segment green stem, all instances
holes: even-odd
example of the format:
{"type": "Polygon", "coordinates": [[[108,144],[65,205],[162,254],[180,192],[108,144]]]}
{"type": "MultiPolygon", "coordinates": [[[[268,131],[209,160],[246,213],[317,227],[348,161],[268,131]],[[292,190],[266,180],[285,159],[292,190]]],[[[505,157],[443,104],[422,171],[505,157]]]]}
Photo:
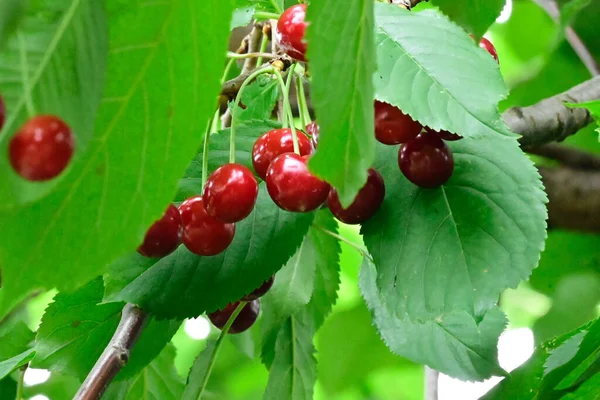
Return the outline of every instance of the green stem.
{"type": "Polygon", "coordinates": [[[281,14],[281,9],[271,0],[271,2],[278,11],[278,13],[267,12],[259,11],[255,11],[253,15],[254,18],[258,20],[262,20],[273,19],[277,20],[280,18],[281,14]]]}
{"type": "Polygon", "coordinates": [[[364,257],[366,257],[373,262],[373,260],[367,249],[366,249],[359,245],[334,232],[331,231],[319,225],[313,225],[318,229],[327,234],[347,244],[356,250],[364,257]]]}
{"type": "Polygon", "coordinates": [[[235,61],[235,58],[230,58],[228,62],[225,67],[221,80],[221,84],[223,84],[225,81],[235,61]]]}
{"type": "Polygon", "coordinates": [[[31,86],[29,80],[29,74],[27,60],[27,55],[25,47],[25,42],[22,35],[20,31],[17,34],[19,44],[21,71],[21,76],[22,80],[25,103],[26,108],[29,118],[33,117],[36,113],[35,107],[31,95],[31,86]]]}
{"type": "Polygon", "coordinates": [[[210,358],[208,366],[202,382],[200,391],[198,397],[200,400],[205,389],[213,367],[215,363],[216,359],[222,343],[230,328],[233,323],[247,302],[241,302],[234,311],[225,325],[222,330],[216,342],[214,350],[210,358]]]}
{"type": "MultiPolygon", "coordinates": [[[[262,39],[258,54],[262,54],[266,52],[266,50],[268,42],[268,38],[266,34],[262,34],[262,39]]],[[[263,56],[262,55],[258,57],[256,66],[260,66],[262,64],[263,60],[263,56]]],[[[273,57],[275,56],[273,55],[272,55],[273,57]]]]}
{"type": "MultiPolygon", "coordinates": [[[[283,78],[281,74],[278,70],[273,70],[278,80],[281,90],[282,90],[283,100],[284,113],[287,117],[288,126],[284,122],[284,127],[289,127],[292,132],[294,153],[300,154],[297,134],[294,123],[293,115],[290,104],[289,99],[289,91],[288,86],[284,83],[283,78]]],[[[292,75],[294,69],[296,64],[293,64],[290,68],[289,74],[292,75]]]]}
{"type": "Polygon", "coordinates": [[[297,76],[296,81],[297,97],[298,101],[299,113],[302,121],[302,125],[305,127],[310,123],[311,119],[310,115],[308,111],[308,107],[305,92],[304,87],[301,76],[297,76]]]}
{"type": "Polygon", "coordinates": [[[19,369],[19,373],[17,383],[16,400],[22,400],[23,398],[23,393],[24,379],[25,371],[27,370],[28,364],[27,364],[19,369]]]}
{"type": "Polygon", "coordinates": [[[232,118],[230,132],[230,163],[235,163],[235,132],[237,119],[236,118],[238,109],[240,104],[243,92],[249,83],[253,81],[256,77],[262,74],[275,71],[274,67],[269,66],[257,70],[250,75],[248,77],[243,83],[240,88],[237,94],[232,111],[231,112],[232,118]]]}

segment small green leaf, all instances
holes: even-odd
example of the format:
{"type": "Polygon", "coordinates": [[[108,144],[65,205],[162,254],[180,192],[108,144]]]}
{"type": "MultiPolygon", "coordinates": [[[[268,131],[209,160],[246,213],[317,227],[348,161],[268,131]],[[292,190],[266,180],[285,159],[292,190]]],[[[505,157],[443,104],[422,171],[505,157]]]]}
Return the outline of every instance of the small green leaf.
{"type": "Polygon", "coordinates": [[[366,181],[368,169],[373,161],[375,148],[373,99],[374,95],[373,78],[376,57],[374,44],[373,13],[373,0],[353,0],[344,2],[335,0],[314,0],[307,10],[307,18],[310,22],[307,31],[309,68],[311,72],[311,97],[320,129],[319,148],[309,162],[311,171],[337,188],[341,203],[345,206],[349,205],[366,181]]]}
{"type": "Polygon", "coordinates": [[[0,324],[0,360],[5,360],[23,352],[29,348],[35,337],[35,333],[31,331],[25,323],[21,321],[17,321],[14,323],[7,321],[0,324]]]}
{"type": "Polygon", "coordinates": [[[208,379],[207,375],[209,372],[209,366],[216,350],[216,341],[212,340],[208,342],[206,347],[196,358],[188,376],[187,382],[182,396],[182,400],[198,400],[205,389],[205,385],[208,379]]]}
{"type": "Polygon", "coordinates": [[[478,39],[483,35],[499,16],[506,3],[506,0],[432,0],[433,5],[437,7],[452,20],[457,23],[468,32],[473,34],[478,39]]]}
{"type": "MultiPolygon", "coordinates": [[[[76,376],[83,381],[115,332],[121,316],[122,303],[104,304],[96,304],[102,300],[103,286],[102,279],[98,278],[74,293],[59,293],[44,315],[38,333],[35,347],[37,354],[32,366],[38,368],[46,368],[52,371],[76,376]]],[[[129,378],[145,367],[162,349],[169,341],[180,325],[180,321],[156,321],[151,319],[147,324],[131,354],[127,364],[116,377],[117,380],[129,378]]]]}
{"type": "MultiPolygon", "coordinates": [[[[279,95],[279,88],[277,80],[270,75],[263,74],[257,77],[258,78],[246,88],[242,94],[241,103],[242,107],[236,113],[236,120],[239,122],[250,122],[254,120],[269,120],[271,116],[279,95]]],[[[236,134],[237,137],[237,129],[236,134]]]]}
{"type": "Polygon", "coordinates": [[[124,300],[135,304],[161,318],[176,318],[195,317],[206,311],[214,311],[239,298],[255,289],[277,271],[294,253],[302,241],[314,217],[313,213],[291,213],[282,210],[272,202],[263,184],[261,184],[257,201],[253,212],[248,218],[236,224],[236,233],[232,243],[225,252],[213,257],[200,257],[190,252],[183,246],[170,255],[160,260],[129,284],[118,294],[111,296],[112,300],[124,300]]]}
{"type": "Polygon", "coordinates": [[[130,380],[112,383],[102,398],[104,400],[138,400],[142,399],[155,400],[180,400],[183,392],[183,380],[177,373],[174,366],[175,352],[175,347],[169,344],[155,359],[138,374],[130,380]]]}
{"type": "Polygon", "coordinates": [[[8,359],[0,361],[0,380],[4,378],[8,375],[13,371],[26,364],[34,358],[35,354],[34,349],[28,349],[22,353],[8,359]]]}
{"type": "Polygon", "coordinates": [[[281,13],[284,9],[284,0],[235,0],[236,9],[244,8],[248,7],[253,6],[258,10],[262,11],[273,12],[281,13]]]}
{"type": "Polygon", "coordinates": [[[464,137],[493,136],[514,136],[503,121],[498,110],[498,102],[506,97],[507,90],[497,64],[487,52],[479,47],[464,31],[434,10],[427,10],[415,13],[390,4],[375,3],[378,72],[375,77],[376,98],[395,106],[427,126],[437,130],[443,129],[459,134],[464,137]]]}
{"type": "Polygon", "coordinates": [[[238,8],[234,10],[230,26],[230,29],[232,30],[235,28],[248,26],[247,25],[251,22],[254,15],[255,10],[256,6],[245,6],[247,7],[238,8]]]}

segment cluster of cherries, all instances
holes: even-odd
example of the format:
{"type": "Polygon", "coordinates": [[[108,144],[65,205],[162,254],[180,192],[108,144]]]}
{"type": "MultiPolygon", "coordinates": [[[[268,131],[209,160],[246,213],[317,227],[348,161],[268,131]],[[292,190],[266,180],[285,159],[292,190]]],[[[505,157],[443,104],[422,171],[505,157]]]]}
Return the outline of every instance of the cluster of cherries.
{"type": "MultiPolygon", "coordinates": [[[[74,149],[74,139],[70,127],[61,119],[52,115],[39,115],[29,119],[11,139],[8,148],[8,154],[10,163],[15,172],[23,178],[30,181],[48,181],[58,176],[68,165],[73,155],[74,149]]],[[[3,127],[6,119],[6,104],[0,95],[0,131],[3,127]]]]}

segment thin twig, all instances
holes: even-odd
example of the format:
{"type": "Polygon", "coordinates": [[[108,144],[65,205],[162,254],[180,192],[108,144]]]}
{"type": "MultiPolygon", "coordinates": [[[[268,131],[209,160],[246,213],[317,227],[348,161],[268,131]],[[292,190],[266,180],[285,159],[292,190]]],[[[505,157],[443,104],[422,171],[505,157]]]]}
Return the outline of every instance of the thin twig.
{"type": "MultiPolygon", "coordinates": [[[[570,25],[565,28],[565,35],[566,39],[592,76],[600,75],[600,68],[593,56],[575,30],[570,25]]],[[[558,5],[555,0],[534,0],[538,5],[543,8],[546,12],[556,23],[560,23],[560,10],[558,5]]]]}
{"type": "Polygon", "coordinates": [[[111,340],[79,389],[73,400],[99,400],[112,380],[117,374],[127,363],[129,359],[130,353],[144,327],[148,317],[142,310],[131,304],[127,304],[122,311],[122,316],[119,324],[111,340]]]}
{"type": "Polygon", "coordinates": [[[527,152],[557,161],[571,168],[582,170],[600,170],[600,157],[592,153],[579,150],[575,148],[555,143],[550,143],[539,147],[530,149],[527,152]]]}
{"type": "Polygon", "coordinates": [[[438,390],[439,376],[439,372],[426,366],[425,369],[425,393],[424,400],[438,400],[438,390]]]}
{"type": "Polygon", "coordinates": [[[259,59],[260,58],[266,58],[270,59],[278,57],[277,56],[273,54],[265,52],[256,52],[243,54],[239,54],[234,52],[228,52],[227,57],[230,58],[240,59],[255,58],[259,59]]]}

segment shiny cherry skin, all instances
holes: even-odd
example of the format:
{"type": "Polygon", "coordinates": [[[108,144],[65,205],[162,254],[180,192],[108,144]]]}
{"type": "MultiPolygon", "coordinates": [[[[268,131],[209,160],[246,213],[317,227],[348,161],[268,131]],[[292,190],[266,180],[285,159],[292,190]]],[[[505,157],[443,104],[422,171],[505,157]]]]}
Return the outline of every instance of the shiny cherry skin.
{"type": "Polygon", "coordinates": [[[223,222],[207,214],[204,205],[203,200],[201,196],[195,196],[184,201],[179,207],[183,226],[182,241],[189,251],[202,256],[214,256],[226,250],[232,242],[235,232],[235,224],[223,222]]]}
{"type": "Polygon", "coordinates": [[[499,63],[499,60],[497,52],[495,46],[486,38],[482,38],[480,42],[479,43],[479,47],[480,47],[484,49],[495,59],[495,61],[499,63]]]}
{"type": "Polygon", "coordinates": [[[294,153],[286,153],[277,157],[271,164],[267,172],[266,181],[267,189],[272,200],[281,208],[288,211],[297,212],[309,212],[314,210],[321,206],[326,200],[330,187],[328,184],[310,173],[307,166],[308,156],[300,156],[294,153]]]}
{"type": "Polygon", "coordinates": [[[249,294],[244,296],[241,300],[244,301],[250,301],[255,300],[261,297],[267,293],[270,289],[272,286],[274,282],[274,276],[272,276],[262,284],[261,285],[261,286],[256,289],[249,294]]]}
{"type": "Polygon", "coordinates": [[[445,184],[452,175],[454,168],[454,163],[452,152],[441,138],[435,134],[424,132],[411,141],[403,145],[400,149],[398,159],[399,167],[408,180],[418,186],[425,188],[434,188],[445,184]]]}
{"type": "Polygon", "coordinates": [[[6,108],[4,100],[2,96],[0,94],[0,131],[1,131],[4,125],[6,116],[6,108]]]}
{"type": "Polygon", "coordinates": [[[169,205],[163,216],[150,227],[145,236],[144,241],[138,248],[138,252],[144,256],[149,257],[163,257],[171,253],[179,246],[182,232],[182,223],[179,211],[174,205],[169,205]]]}
{"type": "Polygon", "coordinates": [[[246,167],[242,165],[234,163],[229,163],[220,167],[211,174],[207,180],[203,193],[203,201],[208,215],[227,223],[232,223],[240,221],[246,218],[252,211],[256,202],[258,191],[258,183],[252,172],[246,167]]]}
{"type": "Polygon", "coordinates": [[[31,181],[46,181],[54,178],[60,174],[67,166],[72,157],[74,150],[74,142],[71,131],[68,125],[56,116],[48,115],[41,115],[32,118],[26,122],[20,130],[12,138],[9,145],[9,156],[12,167],[21,177],[31,181]]]}
{"type": "Polygon", "coordinates": [[[368,176],[366,184],[361,188],[352,204],[348,208],[344,209],[340,203],[337,191],[333,187],[330,191],[328,197],[328,205],[331,212],[338,220],[347,224],[359,224],[364,222],[372,216],[380,208],[385,196],[385,186],[383,176],[376,170],[371,167],[368,171],[368,176]]]}
{"type": "Polygon", "coordinates": [[[418,122],[413,120],[410,116],[405,114],[399,109],[385,102],[375,101],[375,135],[377,140],[382,143],[388,145],[393,145],[401,143],[405,143],[415,138],[422,131],[422,125],[418,122]]]}
{"type": "Polygon", "coordinates": [[[429,133],[437,134],[438,136],[444,140],[449,141],[456,141],[462,139],[463,137],[457,134],[455,134],[445,130],[441,130],[438,132],[428,127],[423,128],[429,133]]]}
{"type": "Polygon", "coordinates": [[[277,39],[282,50],[291,57],[301,61],[306,61],[305,57],[307,45],[304,39],[307,24],[305,21],[307,4],[297,4],[285,10],[280,17],[277,24],[277,39]]]}
{"type": "Polygon", "coordinates": [[[306,126],[306,131],[309,136],[310,136],[312,144],[316,149],[318,142],[319,138],[319,134],[320,128],[316,121],[313,121],[306,126]]]}
{"type": "MultiPolygon", "coordinates": [[[[247,303],[242,309],[232,324],[228,332],[229,333],[234,334],[243,332],[249,329],[255,322],[257,320],[260,309],[260,304],[259,300],[254,300],[247,303]]],[[[219,329],[223,329],[240,302],[230,303],[221,310],[218,310],[207,315],[210,321],[219,329]]]]}
{"type": "MultiPolygon", "coordinates": [[[[274,129],[267,132],[258,138],[253,146],[252,155],[253,166],[257,174],[264,180],[266,177],[267,170],[272,161],[279,155],[290,152],[294,152],[293,143],[293,137],[291,129],[287,128],[281,129],[274,129]]],[[[298,130],[296,132],[298,140],[299,149],[301,155],[308,155],[312,153],[313,148],[308,138],[298,130]]]]}

